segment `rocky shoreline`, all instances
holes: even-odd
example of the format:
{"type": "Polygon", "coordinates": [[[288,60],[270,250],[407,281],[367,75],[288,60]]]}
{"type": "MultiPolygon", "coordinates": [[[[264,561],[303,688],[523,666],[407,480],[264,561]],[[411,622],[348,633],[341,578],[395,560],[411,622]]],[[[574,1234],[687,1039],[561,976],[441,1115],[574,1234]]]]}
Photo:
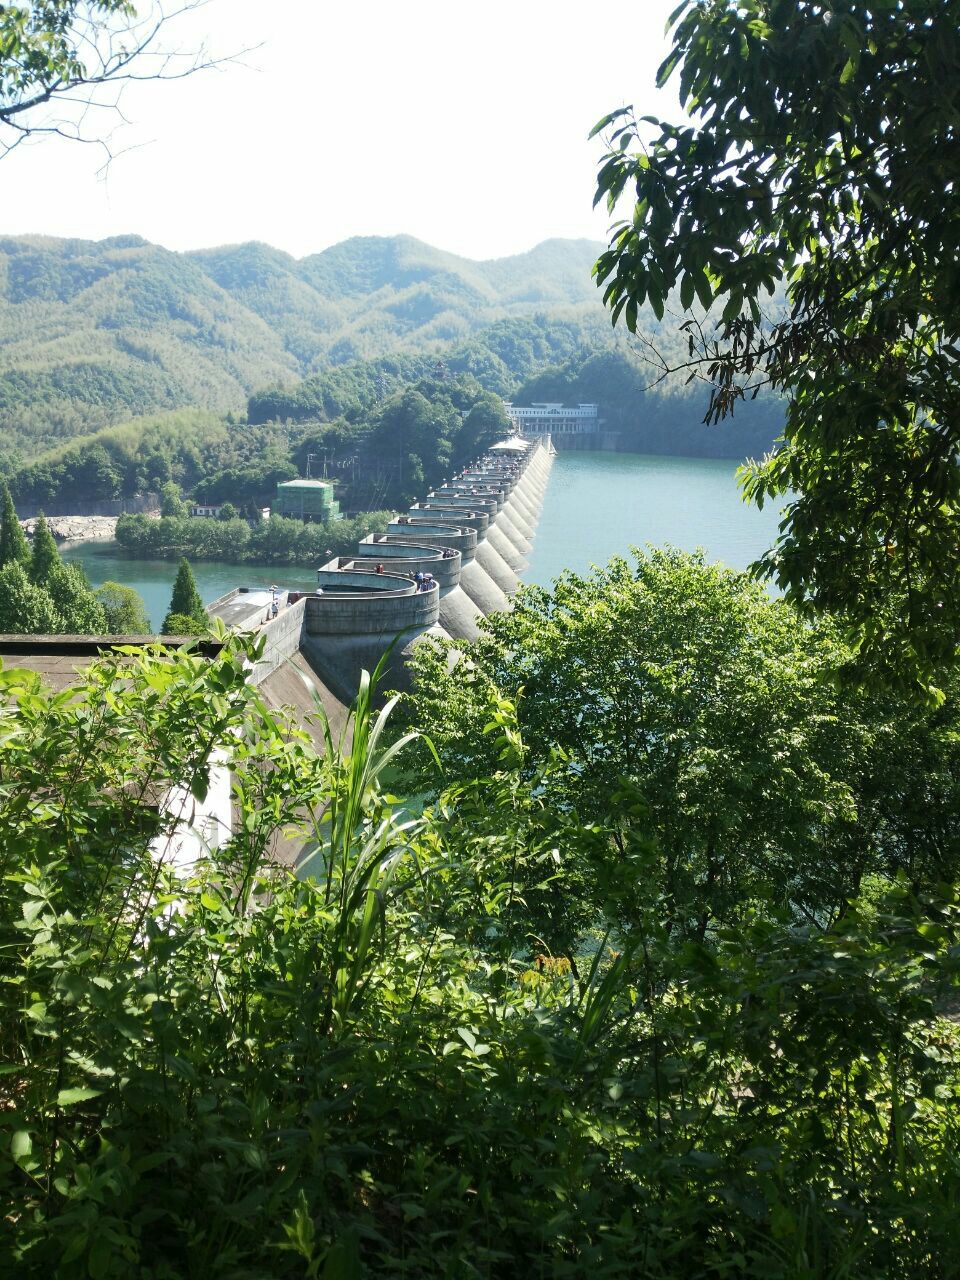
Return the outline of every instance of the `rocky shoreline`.
{"type": "MultiPolygon", "coordinates": [[[[117,516],[79,516],[47,517],[47,523],[55,539],[60,542],[95,540],[112,540],[115,536],[117,516]]],[[[32,537],[36,519],[30,518],[19,521],[28,537],[32,537]]]]}

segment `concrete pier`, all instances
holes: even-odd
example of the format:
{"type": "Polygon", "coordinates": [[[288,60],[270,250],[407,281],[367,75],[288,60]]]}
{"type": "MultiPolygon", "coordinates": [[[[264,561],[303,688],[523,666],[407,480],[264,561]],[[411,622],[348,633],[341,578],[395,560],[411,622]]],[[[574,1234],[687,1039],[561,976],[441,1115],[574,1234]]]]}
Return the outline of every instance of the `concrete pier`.
{"type": "Polygon", "coordinates": [[[399,539],[379,535],[365,537],[358,545],[359,556],[352,563],[354,567],[361,567],[369,571],[378,561],[391,571],[413,575],[420,571],[432,573],[440,588],[439,625],[455,639],[474,640],[479,633],[480,611],[460,585],[462,569],[462,553],[450,546],[443,547],[407,543],[399,539]]]}
{"type": "Polygon", "coordinates": [[[423,517],[429,517],[441,523],[448,521],[461,527],[473,528],[477,532],[476,562],[488,575],[504,595],[514,594],[518,585],[518,578],[488,539],[490,519],[486,513],[433,502],[417,503],[410,508],[410,519],[415,521],[423,517]]]}
{"type": "MultiPolygon", "coordinates": [[[[487,539],[514,574],[518,574],[526,568],[525,553],[520,544],[526,541],[518,535],[513,535],[508,519],[504,520],[502,509],[497,511],[497,503],[492,499],[485,499],[474,494],[462,496],[445,489],[441,492],[428,495],[428,501],[441,502],[448,506],[469,510],[472,506],[486,503],[488,516],[490,521],[487,531],[487,539]]],[[[529,550],[529,543],[525,549],[529,550]]]]}
{"type": "Polygon", "coordinates": [[[261,603],[236,592],[217,602],[218,612],[242,617],[267,635],[264,657],[250,677],[258,683],[283,682],[283,671],[292,663],[307,663],[331,706],[346,704],[354,697],[362,669],[372,670],[394,642],[384,687],[409,687],[408,659],[416,643],[427,634],[454,641],[475,639],[485,615],[508,609],[530,547],[552,459],[540,444],[510,444],[492,451],[391,521],[385,534],[360,539],[355,555],[337,556],[317,569],[317,594],[307,593],[265,625],[260,618],[261,603]],[[428,589],[418,590],[417,574],[433,576],[428,589]]]}

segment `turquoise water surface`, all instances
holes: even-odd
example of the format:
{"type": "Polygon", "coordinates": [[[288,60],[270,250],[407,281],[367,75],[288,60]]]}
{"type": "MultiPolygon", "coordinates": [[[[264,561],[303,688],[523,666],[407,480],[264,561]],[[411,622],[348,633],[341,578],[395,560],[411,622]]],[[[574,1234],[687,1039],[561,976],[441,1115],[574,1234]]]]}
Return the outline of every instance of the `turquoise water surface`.
{"type": "Polygon", "coordinates": [[[709,560],[720,560],[732,568],[743,569],[769,547],[776,536],[781,514],[770,504],[761,511],[742,502],[735,476],[736,464],[729,460],[704,459],[630,454],[568,452],[556,455],[524,581],[546,586],[565,568],[584,573],[594,564],[603,565],[613,555],[626,554],[630,545],[671,545],[686,550],[703,548],[709,560]]]}

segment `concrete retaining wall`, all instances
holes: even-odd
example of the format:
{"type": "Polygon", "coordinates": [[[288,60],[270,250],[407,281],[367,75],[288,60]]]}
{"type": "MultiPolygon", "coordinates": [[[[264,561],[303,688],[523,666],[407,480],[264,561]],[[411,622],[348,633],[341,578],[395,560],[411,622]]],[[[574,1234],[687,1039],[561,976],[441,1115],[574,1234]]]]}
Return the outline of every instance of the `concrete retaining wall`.
{"type": "Polygon", "coordinates": [[[425,502],[412,505],[409,509],[409,517],[418,519],[434,517],[440,521],[449,520],[464,528],[472,528],[481,536],[489,526],[490,519],[487,514],[473,510],[465,510],[455,506],[436,503],[425,502]]]}
{"type": "Polygon", "coordinates": [[[277,617],[261,627],[259,633],[267,638],[263,658],[253,668],[250,678],[250,683],[258,685],[269,677],[279,666],[298,652],[303,628],[305,600],[301,600],[284,609],[277,617]]]}
{"type": "Polygon", "coordinates": [[[434,547],[422,547],[415,544],[373,543],[365,540],[358,544],[360,554],[354,559],[343,558],[344,567],[371,572],[377,562],[381,562],[393,573],[401,573],[412,577],[418,572],[429,572],[439,584],[442,596],[459,585],[461,557],[459,552],[454,551],[452,556],[445,558],[442,549],[434,547]],[[385,550],[386,546],[390,548],[389,554],[385,550]]]}
{"type": "Polygon", "coordinates": [[[317,569],[318,594],[331,591],[335,594],[342,593],[344,588],[356,589],[364,595],[374,593],[380,595],[406,595],[415,590],[415,584],[411,577],[393,571],[376,574],[372,565],[368,568],[353,569],[354,561],[350,558],[338,558],[317,569]]]}

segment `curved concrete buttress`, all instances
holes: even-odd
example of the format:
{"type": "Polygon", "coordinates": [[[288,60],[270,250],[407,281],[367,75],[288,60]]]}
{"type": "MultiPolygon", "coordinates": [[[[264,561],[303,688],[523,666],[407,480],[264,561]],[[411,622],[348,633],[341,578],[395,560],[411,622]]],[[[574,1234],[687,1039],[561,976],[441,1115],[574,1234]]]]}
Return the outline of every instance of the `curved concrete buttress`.
{"type": "MultiPolygon", "coordinates": [[[[334,637],[316,636],[305,634],[301,642],[301,649],[307,660],[329,688],[348,705],[356,697],[362,670],[372,672],[393,640],[394,635],[346,635],[334,637]]],[[[397,643],[393,649],[379,684],[381,698],[388,689],[410,690],[412,682],[404,657],[414,642],[424,635],[435,634],[445,639],[451,638],[437,623],[397,643]]]]}
{"type": "Polygon", "coordinates": [[[487,530],[486,541],[498,554],[515,575],[523,571],[527,566],[524,558],[514,545],[505,529],[494,523],[487,530]]]}
{"type": "MultiPolygon", "coordinates": [[[[526,566],[522,552],[514,545],[508,530],[500,526],[500,516],[496,511],[492,502],[487,502],[491,509],[487,512],[489,523],[487,529],[487,539],[505,562],[510,570],[516,574],[522,571],[526,566]]],[[[455,495],[444,495],[444,501],[446,505],[469,511],[472,504],[476,504],[479,500],[473,495],[462,497],[455,495]]],[[[429,501],[433,501],[437,495],[430,495],[429,501]]]]}
{"type": "MultiPolygon", "coordinates": [[[[327,590],[323,595],[306,597],[301,646],[309,662],[338,697],[349,703],[356,694],[362,670],[372,671],[397,635],[404,637],[393,648],[381,684],[382,689],[410,687],[410,679],[404,668],[403,651],[420,635],[442,631],[439,627],[439,588],[435,586],[430,592],[416,592],[411,581],[409,590],[375,590],[362,594],[337,594],[327,590]]],[[[341,574],[343,578],[369,579],[376,576],[366,572],[352,574],[348,571],[341,574]]],[[[323,576],[330,579],[336,576],[336,570],[323,576]]]]}
{"type": "Polygon", "coordinates": [[[440,587],[439,624],[454,639],[473,640],[479,635],[479,623],[482,616],[476,605],[459,584],[462,567],[462,553],[458,550],[429,545],[429,538],[421,545],[382,535],[370,535],[358,544],[360,558],[369,566],[380,560],[392,570],[399,568],[400,572],[411,574],[421,570],[432,572],[440,587]],[[454,556],[443,558],[443,549],[454,551],[454,556]]]}
{"type": "Polygon", "coordinates": [[[439,609],[439,623],[445,632],[455,639],[471,640],[476,639],[480,632],[480,622],[483,616],[476,604],[460,585],[446,595],[441,594],[439,609]]]}
{"type": "Polygon", "coordinates": [[[525,476],[516,486],[513,491],[513,495],[518,497],[532,505],[542,500],[542,490],[537,486],[528,481],[525,476]]]}
{"type": "Polygon", "coordinates": [[[514,522],[525,536],[531,539],[535,536],[537,518],[526,505],[511,494],[504,507],[504,511],[514,522]]]}
{"type": "Polygon", "coordinates": [[[444,503],[423,502],[410,505],[407,513],[410,520],[425,520],[436,519],[458,525],[465,528],[473,528],[477,533],[478,542],[483,536],[490,523],[490,518],[485,512],[459,507],[444,503]]]}
{"type": "Polygon", "coordinates": [[[521,489],[518,494],[519,499],[527,505],[536,516],[539,516],[543,501],[543,495],[533,490],[521,489]]]}
{"type": "Polygon", "coordinates": [[[508,610],[510,606],[508,597],[475,559],[463,567],[461,574],[461,587],[474,603],[481,614],[487,616],[495,612],[503,612],[508,610]]]}
{"type": "Polygon", "coordinates": [[[506,532],[514,545],[522,556],[526,557],[532,548],[532,541],[525,536],[508,510],[504,509],[497,516],[497,526],[506,532]]]}
{"type": "Polygon", "coordinates": [[[490,495],[478,494],[464,494],[454,493],[445,488],[443,492],[431,491],[424,500],[425,504],[436,504],[440,506],[452,506],[465,512],[474,511],[486,514],[490,523],[495,519],[498,509],[496,499],[490,495]]]}
{"type": "Polygon", "coordinates": [[[408,517],[405,523],[392,522],[388,529],[387,537],[419,542],[432,540],[439,545],[451,545],[460,550],[462,557],[460,585],[482,615],[509,609],[509,601],[505,593],[475,559],[478,535],[475,529],[459,527],[454,520],[447,521],[437,513],[432,519],[408,517]]]}
{"type": "MultiPolygon", "coordinates": [[[[420,544],[392,539],[382,536],[368,535],[359,541],[357,557],[353,558],[354,567],[375,571],[375,564],[383,562],[384,570],[412,576],[419,571],[432,573],[439,584],[442,594],[458,585],[462,554],[456,549],[429,545],[428,541],[420,544]]],[[[351,557],[338,557],[339,561],[345,566],[351,557]]]]}
{"type": "Polygon", "coordinates": [[[427,541],[441,548],[450,547],[460,552],[461,566],[473,560],[478,538],[476,530],[458,526],[452,523],[435,519],[430,520],[412,519],[408,517],[401,517],[391,522],[384,537],[393,544],[421,544],[427,541]]]}
{"type": "MultiPolygon", "coordinates": [[[[498,538],[502,538],[510,549],[510,555],[501,552],[508,564],[516,573],[526,567],[526,556],[530,549],[530,544],[510,522],[509,517],[500,513],[491,526],[498,538]]],[[[495,539],[494,545],[500,547],[495,539]]]]}
{"type": "Polygon", "coordinates": [[[476,563],[484,569],[500,589],[508,596],[515,593],[519,584],[519,580],[516,574],[512,571],[487,538],[478,544],[476,555],[476,563]]]}

